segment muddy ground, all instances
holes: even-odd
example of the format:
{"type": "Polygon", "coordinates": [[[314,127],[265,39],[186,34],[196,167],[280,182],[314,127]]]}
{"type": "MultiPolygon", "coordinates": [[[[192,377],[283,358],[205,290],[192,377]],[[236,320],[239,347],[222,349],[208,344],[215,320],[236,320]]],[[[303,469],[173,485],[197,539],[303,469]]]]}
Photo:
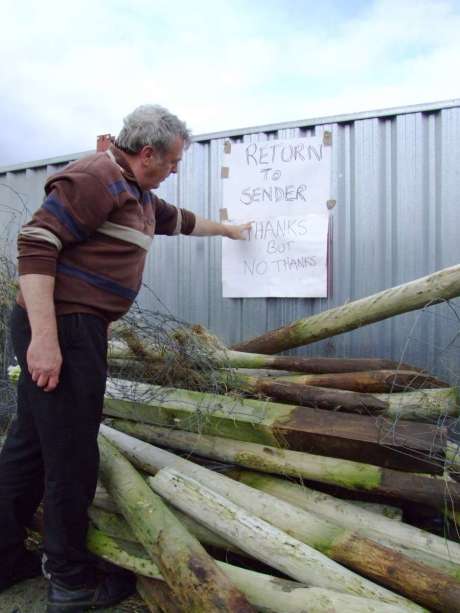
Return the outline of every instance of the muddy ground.
{"type": "MultiPolygon", "coordinates": [[[[45,613],[46,609],[46,599],[47,581],[43,578],[36,578],[17,584],[6,591],[0,594],[0,613],[45,613]]],[[[149,609],[145,606],[139,597],[135,596],[114,607],[103,609],[97,609],[102,613],[148,613],[149,609]]]]}

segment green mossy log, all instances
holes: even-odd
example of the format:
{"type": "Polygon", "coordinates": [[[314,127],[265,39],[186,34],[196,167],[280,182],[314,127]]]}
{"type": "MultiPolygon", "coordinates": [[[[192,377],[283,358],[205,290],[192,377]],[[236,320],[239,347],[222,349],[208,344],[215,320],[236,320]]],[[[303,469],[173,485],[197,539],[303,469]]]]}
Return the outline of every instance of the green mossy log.
{"type": "MultiPolygon", "coordinates": [[[[223,349],[216,350],[212,347],[207,347],[209,361],[217,367],[228,368],[270,369],[306,373],[342,373],[360,371],[370,371],[386,369],[392,369],[418,371],[419,369],[390,360],[377,358],[336,358],[292,356],[274,356],[223,349]]],[[[146,365],[154,365],[178,357],[173,353],[156,350],[148,345],[147,341],[137,338],[136,343],[132,350],[128,347],[112,342],[109,346],[109,361],[115,366],[120,361],[127,369],[132,361],[132,367],[135,368],[135,361],[143,365],[141,372],[145,372],[146,365]]]]}
{"type": "Polygon", "coordinates": [[[195,538],[190,535],[164,504],[159,496],[154,494],[140,475],[122,455],[107,439],[99,435],[99,446],[101,459],[100,468],[101,480],[127,521],[137,538],[144,546],[147,552],[158,565],[162,575],[180,603],[190,612],[217,611],[225,610],[239,612],[254,612],[252,608],[241,593],[235,588],[195,538]]]}
{"type": "Polygon", "coordinates": [[[388,585],[398,585],[407,594],[408,590],[419,594],[417,598],[428,598],[433,604],[437,598],[445,598],[450,602],[457,597],[456,591],[460,589],[460,585],[449,577],[421,564],[417,563],[386,547],[382,547],[368,539],[362,538],[356,533],[342,528],[273,497],[240,483],[233,483],[225,476],[211,471],[182,458],[106,426],[102,426],[104,434],[137,466],[148,473],[154,474],[159,470],[166,467],[174,468],[188,477],[195,479],[203,485],[230,501],[245,508],[254,515],[268,522],[301,541],[345,563],[362,573],[379,575],[379,582],[384,582],[388,585]],[[429,582],[430,590],[426,589],[429,582]]]}
{"type": "Polygon", "coordinates": [[[347,501],[280,478],[251,471],[232,469],[225,474],[242,483],[276,497],[295,506],[318,515],[323,518],[377,542],[395,549],[401,553],[451,576],[460,582],[460,544],[407,524],[371,512],[364,507],[359,508],[354,501],[347,501]]]}
{"type": "Polygon", "coordinates": [[[265,472],[336,485],[350,490],[365,491],[428,505],[443,509],[447,494],[455,504],[460,504],[460,484],[451,483],[448,488],[443,480],[379,467],[374,465],[316,455],[245,442],[144,424],[128,420],[113,419],[109,423],[114,428],[139,439],[154,444],[168,447],[200,456],[265,472]]]}
{"type": "Polygon", "coordinates": [[[460,265],[455,265],[432,274],[361,299],[354,301],[307,318],[298,320],[288,325],[249,340],[236,344],[234,350],[272,354],[314,342],[404,313],[419,309],[460,296],[460,265]]]}
{"type": "MultiPolygon", "coordinates": [[[[414,609],[411,607],[406,608],[399,605],[395,606],[330,590],[308,587],[300,583],[283,579],[241,568],[221,562],[216,564],[226,573],[231,581],[244,593],[251,604],[259,610],[268,613],[300,613],[308,604],[308,613],[403,613],[414,609]]],[[[139,545],[131,547],[129,554],[125,550],[125,544],[94,529],[89,529],[88,548],[94,553],[115,564],[139,574],[139,593],[148,597],[147,590],[158,588],[157,581],[163,580],[156,565],[147,557],[144,549],[139,545]]]]}
{"type": "MultiPolygon", "coordinates": [[[[316,374],[312,375],[298,374],[293,375],[287,374],[275,376],[277,381],[288,382],[367,393],[385,393],[406,392],[422,388],[427,389],[449,387],[448,383],[435,378],[423,372],[407,370],[396,369],[394,370],[374,370],[339,373],[316,374]]],[[[252,376],[258,376],[254,372],[252,376]]]]}
{"type": "Polygon", "coordinates": [[[459,394],[457,388],[425,389],[411,392],[376,394],[329,388],[284,381],[240,375],[235,375],[231,383],[232,387],[254,394],[262,394],[270,397],[274,400],[303,406],[335,411],[341,411],[369,415],[380,415],[386,417],[417,421],[436,422],[441,417],[457,417],[460,413],[459,394]]]}
{"type": "MultiPolygon", "coordinates": [[[[250,501],[245,499],[240,506],[235,499],[239,499],[238,495],[222,495],[193,478],[184,475],[172,468],[164,468],[148,481],[154,490],[183,511],[188,513],[225,538],[232,540],[235,544],[251,555],[293,578],[313,586],[331,589],[392,604],[401,604],[408,607],[409,602],[353,573],[314,550],[308,545],[275,526],[267,520],[259,518],[250,501]]],[[[333,542],[337,540],[333,526],[323,526],[323,535],[327,532],[333,542]]],[[[361,556],[366,554],[361,543],[361,556]]],[[[406,582],[411,583],[412,577],[406,577],[406,582]]],[[[424,597],[419,590],[416,598],[424,597]]],[[[451,606],[452,597],[445,601],[451,606]]],[[[259,492],[254,490],[253,495],[258,496],[259,492]]],[[[435,603],[434,599],[430,598],[430,604],[435,603]]],[[[407,594],[407,588],[402,592],[407,594]]]]}
{"type": "MultiPolygon", "coordinates": [[[[98,528],[108,535],[126,540],[136,540],[132,531],[120,515],[111,509],[101,508],[97,505],[98,501],[96,499],[88,512],[90,518],[96,526],[98,528]]],[[[223,539],[194,520],[187,515],[169,505],[167,506],[175,516],[193,536],[199,540],[201,544],[225,551],[230,551],[241,554],[243,552],[237,548],[231,543],[223,539]]]]}
{"type": "Polygon", "coordinates": [[[400,420],[395,424],[393,419],[376,419],[370,416],[338,413],[331,411],[251,399],[245,399],[137,383],[134,388],[132,382],[121,380],[108,380],[104,407],[104,415],[128,419],[233,439],[319,454],[408,470],[435,474],[443,471],[431,461],[433,454],[443,457],[446,428],[400,420]],[[144,401],[128,400],[133,397],[144,401]]]}

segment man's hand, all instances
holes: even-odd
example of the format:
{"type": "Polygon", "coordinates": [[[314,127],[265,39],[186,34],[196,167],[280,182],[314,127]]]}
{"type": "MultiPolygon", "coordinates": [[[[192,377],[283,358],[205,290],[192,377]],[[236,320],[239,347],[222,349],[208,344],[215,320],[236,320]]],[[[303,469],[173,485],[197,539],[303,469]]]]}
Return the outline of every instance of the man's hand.
{"type": "Polygon", "coordinates": [[[33,381],[47,392],[54,390],[58,384],[62,361],[62,357],[58,339],[57,323],[53,298],[55,281],[54,277],[38,274],[26,274],[19,277],[19,281],[26,307],[31,329],[31,341],[27,353],[27,365],[33,381]]]}
{"type": "Polygon", "coordinates": [[[253,221],[243,224],[225,224],[226,232],[225,236],[231,239],[236,240],[248,240],[251,228],[253,221]]]}
{"type": "Polygon", "coordinates": [[[59,382],[59,376],[62,364],[62,357],[60,348],[57,339],[41,338],[32,338],[27,353],[27,359],[28,369],[33,381],[46,392],[53,391],[57,386],[59,382]]]}
{"type": "Polygon", "coordinates": [[[253,221],[247,223],[241,224],[218,223],[195,215],[196,220],[194,229],[191,233],[192,236],[221,236],[236,240],[248,240],[253,221]]]}

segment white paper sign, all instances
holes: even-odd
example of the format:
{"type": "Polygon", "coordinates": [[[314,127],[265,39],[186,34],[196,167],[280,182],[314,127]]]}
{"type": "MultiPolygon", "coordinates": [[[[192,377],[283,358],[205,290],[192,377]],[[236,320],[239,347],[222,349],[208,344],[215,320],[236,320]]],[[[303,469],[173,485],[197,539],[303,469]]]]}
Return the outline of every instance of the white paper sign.
{"type": "Polygon", "coordinates": [[[231,218],[253,219],[265,216],[292,215],[316,213],[328,213],[327,202],[330,196],[331,156],[331,146],[324,146],[322,137],[288,139],[231,145],[231,152],[224,156],[224,166],[228,168],[228,177],[223,180],[223,201],[231,218]]]}
{"type": "MultiPolygon", "coordinates": [[[[231,298],[240,297],[327,297],[327,241],[329,222],[328,216],[323,214],[311,214],[313,215],[283,216],[260,219],[254,222],[248,241],[235,241],[227,239],[222,240],[222,266],[223,296],[231,298]]],[[[237,223],[243,220],[231,220],[237,223]]]]}
{"type": "Polygon", "coordinates": [[[324,144],[322,136],[284,140],[278,140],[231,145],[231,150],[224,156],[223,183],[223,205],[232,223],[254,222],[249,241],[222,240],[222,276],[224,297],[327,297],[327,253],[329,218],[327,202],[330,197],[331,147],[324,144]]]}

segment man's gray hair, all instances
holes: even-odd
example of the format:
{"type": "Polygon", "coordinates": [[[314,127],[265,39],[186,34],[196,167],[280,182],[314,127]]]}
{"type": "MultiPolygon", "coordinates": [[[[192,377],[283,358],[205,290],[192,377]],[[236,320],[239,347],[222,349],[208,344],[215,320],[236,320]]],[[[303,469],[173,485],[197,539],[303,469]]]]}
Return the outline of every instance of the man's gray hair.
{"type": "Polygon", "coordinates": [[[162,156],[168,151],[177,137],[183,138],[186,148],[190,143],[191,135],[184,122],[165,108],[158,105],[141,105],[123,119],[123,127],[115,142],[116,146],[126,152],[133,154],[137,153],[146,145],[153,146],[162,156]]]}

